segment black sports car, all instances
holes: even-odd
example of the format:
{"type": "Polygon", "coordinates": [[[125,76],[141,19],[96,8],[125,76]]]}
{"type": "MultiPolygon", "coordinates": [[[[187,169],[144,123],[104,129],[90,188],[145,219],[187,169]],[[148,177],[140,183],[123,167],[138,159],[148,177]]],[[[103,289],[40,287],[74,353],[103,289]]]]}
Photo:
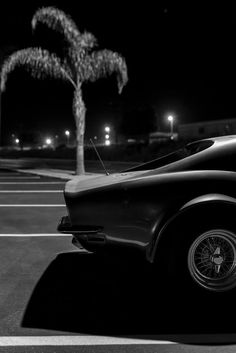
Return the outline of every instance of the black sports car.
{"type": "Polygon", "coordinates": [[[82,180],[79,176],[67,182],[64,194],[69,216],[63,217],[58,228],[60,232],[73,234],[73,243],[90,251],[101,251],[110,252],[114,249],[119,250],[122,255],[126,248],[144,256],[147,261],[178,278],[182,277],[191,282],[193,286],[199,285],[204,288],[213,291],[227,291],[236,286],[236,136],[226,136],[201,140],[188,144],[183,148],[166,156],[138,166],[124,172],[82,180]]]}

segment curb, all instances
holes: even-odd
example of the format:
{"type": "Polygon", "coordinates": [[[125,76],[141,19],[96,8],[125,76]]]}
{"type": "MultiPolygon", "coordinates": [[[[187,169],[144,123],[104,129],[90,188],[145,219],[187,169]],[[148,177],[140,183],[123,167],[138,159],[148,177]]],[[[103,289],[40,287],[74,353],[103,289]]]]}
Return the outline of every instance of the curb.
{"type": "MultiPolygon", "coordinates": [[[[64,170],[52,169],[14,169],[17,171],[23,173],[33,174],[41,176],[45,176],[49,177],[62,179],[65,180],[71,180],[76,177],[79,177],[75,175],[73,171],[64,170]]],[[[87,173],[83,175],[80,175],[81,179],[86,179],[92,177],[101,176],[101,174],[97,173],[87,173]]]]}

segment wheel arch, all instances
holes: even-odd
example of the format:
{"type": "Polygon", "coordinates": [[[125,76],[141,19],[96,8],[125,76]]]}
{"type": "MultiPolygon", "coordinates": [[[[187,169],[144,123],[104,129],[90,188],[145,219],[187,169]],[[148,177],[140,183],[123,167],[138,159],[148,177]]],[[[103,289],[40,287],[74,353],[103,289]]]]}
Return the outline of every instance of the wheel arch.
{"type": "MultiPolygon", "coordinates": [[[[178,229],[175,227],[179,227],[181,222],[185,219],[188,218],[188,223],[192,221],[192,219],[198,217],[202,217],[206,218],[207,214],[212,216],[214,212],[214,214],[222,214],[224,211],[228,217],[232,216],[232,212],[236,212],[236,198],[227,195],[221,194],[206,194],[194,198],[190,200],[185,203],[173,214],[166,221],[161,227],[160,229],[157,229],[156,234],[153,240],[151,249],[147,257],[150,262],[154,262],[159,248],[163,239],[174,235],[170,233],[172,229],[178,229]]],[[[187,223],[183,223],[183,227],[187,225],[187,223]]]]}

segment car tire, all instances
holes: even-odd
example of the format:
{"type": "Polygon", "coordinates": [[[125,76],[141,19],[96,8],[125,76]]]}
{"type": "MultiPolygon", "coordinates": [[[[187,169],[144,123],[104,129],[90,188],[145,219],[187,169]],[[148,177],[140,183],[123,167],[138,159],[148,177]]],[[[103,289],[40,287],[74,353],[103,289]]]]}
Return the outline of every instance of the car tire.
{"type": "Polygon", "coordinates": [[[161,262],[157,259],[162,267],[162,273],[164,273],[164,277],[171,277],[174,282],[180,282],[184,281],[185,285],[190,285],[190,287],[200,287],[208,291],[215,292],[226,292],[236,287],[236,223],[234,220],[234,209],[228,208],[224,210],[210,209],[206,213],[206,209],[194,211],[184,214],[172,223],[165,234],[161,235],[164,241],[160,242],[161,248],[159,251],[161,262]]]}
{"type": "Polygon", "coordinates": [[[230,214],[226,217],[222,218],[222,212],[214,216],[208,215],[205,213],[196,217],[195,213],[193,217],[189,214],[171,227],[165,235],[165,241],[160,243],[159,255],[156,260],[155,267],[161,275],[155,289],[156,293],[159,293],[158,288],[162,289],[162,297],[166,305],[166,310],[175,328],[181,328],[179,319],[181,316],[185,331],[193,329],[190,323],[193,323],[195,329],[199,327],[206,332],[217,332],[217,330],[226,331],[230,329],[227,325],[228,320],[224,317],[226,312],[232,312],[232,315],[236,315],[233,308],[236,286],[236,229],[233,224],[230,214]],[[208,264],[212,271],[204,273],[196,259],[198,255],[202,258],[203,264],[208,264]],[[209,238],[216,247],[209,250],[204,244],[208,242],[209,238]],[[223,268],[223,261],[228,261],[227,266],[223,268]],[[200,216],[201,222],[195,222],[200,216]],[[223,327],[220,323],[224,323],[223,327]]]}
{"type": "Polygon", "coordinates": [[[236,233],[233,231],[228,229],[227,225],[221,228],[215,228],[213,224],[209,230],[201,231],[192,242],[188,250],[187,263],[188,270],[194,282],[207,290],[218,292],[225,292],[230,290],[236,286],[236,233]]]}

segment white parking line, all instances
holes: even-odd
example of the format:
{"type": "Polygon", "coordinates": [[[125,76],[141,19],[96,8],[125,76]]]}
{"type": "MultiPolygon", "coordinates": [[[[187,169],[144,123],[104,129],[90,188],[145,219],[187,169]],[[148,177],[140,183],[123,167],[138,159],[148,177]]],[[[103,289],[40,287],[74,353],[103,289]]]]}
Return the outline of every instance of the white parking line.
{"type": "Polygon", "coordinates": [[[0,207],[66,207],[66,205],[64,204],[0,204],[0,207]]]}
{"type": "Polygon", "coordinates": [[[63,193],[63,190],[0,190],[0,193],[63,193]]]}
{"type": "Polygon", "coordinates": [[[65,182],[0,182],[1,185],[19,185],[17,184],[22,185],[45,185],[50,184],[48,185],[57,184],[65,184],[65,182]]]}
{"type": "Polygon", "coordinates": [[[0,179],[7,179],[5,178],[10,179],[39,179],[42,177],[38,176],[32,176],[28,177],[22,176],[1,176],[1,173],[0,175],[0,179]]]}
{"type": "Polygon", "coordinates": [[[0,237],[71,237],[71,234],[53,233],[20,233],[15,233],[17,234],[12,233],[8,233],[4,234],[5,233],[1,234],[0,233],[0,237]]]}
{"type": "Polygon", "coordinates": [[[124,338],[111,337],[101,336],[82,335],[80,336],[6,336],[0,337],[0,346],[81,346],[104,345],[167,345],[176,344],[176,342],[169,341],[136,339],[124,338]]]}

